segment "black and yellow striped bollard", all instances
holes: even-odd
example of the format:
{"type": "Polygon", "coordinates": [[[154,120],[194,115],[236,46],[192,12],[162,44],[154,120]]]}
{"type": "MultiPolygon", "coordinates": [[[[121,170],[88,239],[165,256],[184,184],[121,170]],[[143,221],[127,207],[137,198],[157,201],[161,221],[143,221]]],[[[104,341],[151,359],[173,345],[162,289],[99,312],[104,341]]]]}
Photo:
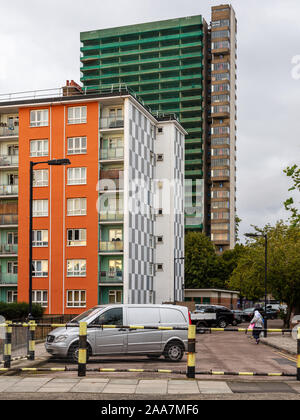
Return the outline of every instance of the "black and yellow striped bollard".
{"type": "Polygon", "coordinates": [[[78,376],[81,377],[86,376],[86,372],[87,352],[87,323],[85,322],[80,322],[79,333],[79,343],[78,364],[78,376]]]}
{"type": "Polygon", "coordinates": [[[299,325],[297,332],[297,381],[300,381],[300,327],[299,325]]]}
{"type": "Polygon", "coordinates": [[[11,352],[12,334],[12,326],[9,324],[12,324],[12,321],[6,321],[5,343],[4,346],[4,368],[10,368],[11,366],[11,352]]]}
{"type": "Polygon", "coordinates": [[[35,360],[35,332],[36,326],[35,321],[29,321],[29,334],[28,353],[28,360],[35,360]]]}
{"type": "Polygon", "coordinates": [[[187,377],[190,378],[195,378],[195,365],[196,359],[195,355],[196,351],[196,326],[194,325],[189,325],[188,332],[188,345],[187,366],[187,377]]]}

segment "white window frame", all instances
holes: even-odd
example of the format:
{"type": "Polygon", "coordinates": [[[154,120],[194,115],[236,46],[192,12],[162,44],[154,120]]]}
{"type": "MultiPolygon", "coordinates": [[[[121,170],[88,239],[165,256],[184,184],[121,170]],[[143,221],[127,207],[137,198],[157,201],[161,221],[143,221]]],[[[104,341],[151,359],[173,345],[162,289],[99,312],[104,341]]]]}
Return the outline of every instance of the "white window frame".
{"type": "Polygon", "coordinates": [[[87,106],[77,106],[75,107],[69,107],[68,110],[68,124],[82,124],[87,122],[87,106]]]}
{"type": "Polygon", "coordinates": [[[33,217],[48,217],[48,199],[43,199],[41,200],[33,200],[33,217]]]}
{"type": "Polygon", "coordinates": [[[67,277],[86,277],[86,259],[68,259],[67,262],[67,277]]]}
{"type": "Polygon", "coordinates": [[[17,302],[17,298],[18,294],[17,290],[8,290],[7,293],[6,298],[6,302],[9,303],[15,303],[17,302]],[[9,297],[11,294],[11,298],[9,297]]]}
{"type": "Polygon", "coordinates": [[[87,244],[87,230],[85,229],[79,229],[75,228],[77,229],[67,229],[67,246],[86,246],[87,244]],[[77,230],[78,232],[78,239],[75,238],[76,232],[77,230]],[[72,239],[69,239],[69,235],[71,232],[72,239]]]}
{"type": "Polygon", "coordinates": [[[30,157],[39,157],[48,156],[49,152],[49,143],[48,139],[37,139],[33,140],[30,140],[30,157]]]}
{"type": "Polygon", "coordinates": [[[6,242],[8,246],[9,245],[18,245],[18,232],[16,231],[8,231],[6,236],[7,238],[6,242]],[[9,236],[11,236],[11,240],[10,241],[9,236]]]}
{"type": "Polygon", "coordinates": [[[86,307],[86,290],[67,290],[67,307],[86,307]],[[78,293],[79,295],[79,300],[75,300],[75,294],[78,293]],[[71,299],[69,299],[69,297],[71,294],[71,299]]]}
{"type": "Polygon", "coordinates": [[[18,261],[7,261],[7,274],[11,274],[14,275],[18,274],[18,261]]]}
{"type": "Polygon", "coordinates": [[[67,185],[83,185],[87,183],[87,168],[85,167],[73,167],[67,169],[67,185]]]}
{"type": "Polygon", "coordinates": [[[67,216],[83,216],[87,215],[87,199],[85,198],[70,198],[68,199],[67,200],[67,216]]]}
{"type": "Polygon", "coordinates": [[[32,293],[32,301],[33,303],[41,305],[43,307],[47,307],[48,305],[48,291],[46,290],[33,290],[32,293]],[[38,294],[40,294],[41,299],[38,299],[38,294]]]}
{"type": "Polygon", "coordinates": [[[48,230],[33,230],[32,245],[34,247],[48,247],[48,230]],[[37,237],[40,236],[40,238],[37,237]]]}
{"type": "Polygon", "coordinates": [[[32,276],[35,277],[48,277],[48,260],[33,260],[32,263],[32,276]],[[40,267],[37,266],[41,265],[40,266],[40,267]],[[36,269],[39,268],[39,270],[36,269]]]}
{"type": "Polygon", "coordinates": [[[69,155],[82,154],[86,154],[87,152],[87,137],[85,136],[81,136],[83,137],[69,137],[67,140],[67,154],[69,155]]]}
{"type": "Polygon", "coordinates": [[[30,127],[39,127],[48,126],[49,116],[49,110],[47,109],[40,109],[38,110],[31,110],[30,113],[30,127]]]}
{"type": "Polygon", "coordinates": [[[48,186],[49,178],[49,173],[48,169],[41,169],[37,170],[33,170],[33,187],[46,187],[48,186]]]}
{"type": "Polygon", "coordinates": [[[123,295],[122,290],[109,290],[108,293],[109,304],[120,304],[122,303],[122,299],[123,295]],[[117,298],[117,297],[119,293],[121,296],[121,298],[119,302],[117,298]],[[113,297],[114,302],[110,302],[110,297],[113,297]]]}

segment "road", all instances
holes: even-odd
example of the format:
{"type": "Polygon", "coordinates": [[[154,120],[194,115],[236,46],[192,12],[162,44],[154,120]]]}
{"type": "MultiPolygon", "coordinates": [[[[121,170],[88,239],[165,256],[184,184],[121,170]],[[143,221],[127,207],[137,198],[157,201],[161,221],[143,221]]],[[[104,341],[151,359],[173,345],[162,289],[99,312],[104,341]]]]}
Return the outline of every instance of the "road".
{"type": "MultiPolygon", "coordinates": [[[[296,374],[296,358],[290,355],[284,353],[262,344],[256,345],[254,341],[251,337],[251,333],[246,334],[239,332],[212,332],[214,333],[197,334],[196,355],[196,372],[203,371],[240,372],[275,373],[284,372],[290,374],[296,374]]],[[[88,368],[96,369],[100,368],[127,369],[167,369],[185,372],[187,363],[187,356],[185,355],[180,363],[173,363],[169,362],[163,357],[153,361],[144,356],[104,357],[92,357],[89,361],[88,368]]],[[[52,367],[64,365],[68,367],[76,368],[77,365],[71,363],[67,360],[61,360],[49,356],[40,367],[52,367]]],[[[110,373],[110,375],[114,375],[142,379],[146,373],[132,372],[128,373],[110,373]]],[[[162,374],[147,372],[147,378],[153,378],[162,377],[162,374]]],[[[179,374],[163,374],[163,377],[179,378],[183,376],[179,374]]],[[[267,377],[271,380],[280,379],[275,377],[267,377]]],[[[211,377],[211,375],[203,375],[203,378],[211,377]]]]}

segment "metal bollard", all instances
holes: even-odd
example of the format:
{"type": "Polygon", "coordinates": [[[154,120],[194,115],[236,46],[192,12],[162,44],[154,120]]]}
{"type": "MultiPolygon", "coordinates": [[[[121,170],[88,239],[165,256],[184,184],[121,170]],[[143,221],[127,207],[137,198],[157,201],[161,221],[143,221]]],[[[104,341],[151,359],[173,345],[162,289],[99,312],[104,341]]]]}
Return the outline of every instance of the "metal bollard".
{"type": "Polygon", "coordinates": [[[194,325],[189,325],[188,334],[188,345],[187,366],[187,377],[190,378],[195,378],[195,365],[196,359],[195,355],[196,345],[196,326],[194,325]]]}
{"type": "Polygon", "coordinates": [[[36,326],[35,321],[29,321],[29,334],[28,353],[28,360],[35,360],[35,332],[36,326]]]}
{"type": "Polygon", "coordinates": [[[6,321],[6,331],[5,335],[4,354],[4,368],[10,368],[11,366],[11,353],[12,333],[12,326],[9,324],[12,324],[12,321],[6,321]]]}
{"type": "Polygon", "coordinates": [[[85,322],[80,322],[79,333],[79,344],[78,365],[78,375],[79,377],[86,376],[86,371],[87,351],[87,323],[85,322]]]}
{"type": "Polygon", "coordinates": [[[300,381],[300,327],[298,328],[297,341],[297,381],[300,381]]]}

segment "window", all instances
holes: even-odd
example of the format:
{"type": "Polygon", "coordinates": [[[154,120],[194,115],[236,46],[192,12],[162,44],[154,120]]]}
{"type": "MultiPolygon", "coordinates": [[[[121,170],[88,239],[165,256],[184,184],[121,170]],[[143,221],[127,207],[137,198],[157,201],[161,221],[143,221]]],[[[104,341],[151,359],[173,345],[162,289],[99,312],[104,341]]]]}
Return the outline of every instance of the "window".
{"type": "Polygon", "coordinates": [[[68,149],[67,153],[70,154],[85,154],[87,151],[87,138],[85,137],[71,137],[73,138],[68,138],[68,149]]]}
{"type": "Polygon", "coordinates": [[[225,134],[229,134],[230,132],[230,128],[227,126],[220,126],[218,127],[213,127],[211,130],[212,135],[225,134]]]}
{"type": "Polygon", "coordinates": [[[7,232],[7,244],[10,245],[17,245],[18,243],[18,232],[7,232]]]}
{"type": "Polygon", "coordinates": [[[212,145],[212,146],[230,144],[230,139],[227,137],[222,137],[220,138],[216,138],[212,139],[211,143],[212,145]]]}
{"type": "Polygon", "coordinates": [[[230,33],[229,30],[225,30],[221,31],[217,30],[219,31],[212,31],[211,36],[212,39],[221,38],[228,38],[230,37],[230,33]]]}
{"type": "MultiPolygon", "coordinates": [[[[220,19],[222,20],[213,21],[212,23],[212,27],[222,27],[229,26],[230,24],[230,23],[229,19],[220,19]]],[[[229,9],[223,9],[227,11],[229,9]]],[[[218,11],[220,11],[219,9],[218,11]]]]}
{"type": "Polygon", "coordinates": [[[17,274],[18,272],[18,265],[17,261],[8,261],[7,264],[7,273],[10,274],[17,274]]]}
{"type": "Polygon", "coordinates": [[[35,277],[47,277],[48,275],[48,260],[34,260],[32,263],[32,276],[35,277]]]}
{"type": "Polygon", "coordinates": [[[225,49],[230,48],[230,42],[228,41],[221,41],[217,42],[213,42],[212,45],[212,49],[225,49]]]}
{"type": "Polygon", "coordinates": [[[48,245],[48,230],[33,230],[32,235],[32,246],[35,247],[47,247],[48,245]]]}
{"type": "Polygon", "coordinates": [[[230,214],[227,212],[212,212],[211,217],[212,220],[217,220],[224,219],[228,220],[230,218],[230,214]]]}
{"type": "MultiPolygon", "coordinates": [[[[102,314],[93,321],[93,324],[97,325],[123,325],[123,309],[121,308],[114,308],[108,310],[102,314]]],[[[121,300],[122,298],[122,292],[117,290],[109,290],[109,296],[117,298],[114,300],[121,300]]],[[[121,301],[119,302],[108,302],[111,303],[121,303],[121,301]]]]}
{"type": "Polygon", "coordinates": [[[48,291],[44,290],[36,290],[32,291],[32,301],[33,303],[41,305],[43,307],[47,307],[48,303],[48,291]]]}
{"type": "Polygon", "coordinates": [[[158,134],[162,134],[163,132],[163,127],[158,127],[158,134]]]}
{"type": "Polygon", "coordinates": [[[71,199],[67,199],[67,215],[70,216],[76,216],[85,215],[87,214],[86,207],[86,198],[73,198],[71,199]]]}
{"type": "Polygon", "coordinates": [[[214,71],[225,70],[229,70],[230,68],[230,63],[228,62],[220,62],[216,63],[213,63],[212,66],[212,70],[214,71]]]}
{"type": "Polygon", "coordinates": [[[212,234],[211,235],[211,239],[217,241],[223,240],[225,241],[229,241],[229,234],[225,233],[214,233],[212,234]]]}
{"type": "Polygon", "coordinates": [[[215,113],[229,113],[230,111],[230,106],[228,105],[224,105],[220,106],[213,106],[212,109],[212,111],[210,112],[215,113]]]}
{"type": "Polygon", "coordinates": [[[163,243],[163,236],[157,236],[156,242],[159,244],[163,243]]]}
{"type": "Polygon", "coordinates": [[[229,194],[230,195],[229,191],[225,191],[224,190],[220,191],[212,191],[212,198],[229,198],[229,194]]]}
{"type": "Polygon", "coordinates": [[[34,110],[30,111],[30,125],[31,127],[35,127],[48,126],[48,109],[43,109],[45,110],[34,110]]]}
{"type": "Polygon", "coordinates": [[[161,263],[157,264],[156,265],[156,271],[163,271],[163,264],[159,264],[161,263]]]}
{"type": "Polygon", "coordinates": [[[72,107],[68,108],[68,124],[77,124],[86,123],[87,119],[87,107],[85,106],[79,106],[77,107],[72,107]]]}
{"type": "Polygon", "coordinates": [[[70,277],[82,277],[86,276],[86,260],[84,259],[80,260],[67,260],[67,276],[70,277]]]}
{"type": "Polygon", "coordinates": [[[82,167],[78,167],[80,168],[68,168],[67,173],[67,184],[70,185],[75,185],[86,184],[86,168],[82,167]]]}
{"type": "Polygon", "coordinates": [[[214,222],[211,226],[211,230],[213,231],[220,230],[229,230],[229,225],[228,223],[224,223],[214,224],[214,222]]]}
{"type": "Polygon", "coordinates": [[[86,238],[86,229],[68,229],[67,232],[67,245],[70,246],[86,246],[87,243],[86,238]]]}
{"type": "Polygon", "coordinates": [[[68,290],[67,293],[67,307],[85,307],[86,305],[86,291],[84,290],[68,290]]]}
{"type": "Polygon", "coordinates": [[[212,149],[212,156],[228,156],[230,153],[230,149],[228,148],[219,148],[217,149],[212,149]]]}
{"type": "Polygon", "coordinates": [[[212,170],[211,172],[211,176],[214,177],[229,177],[230,175],[230,171],[227,169],[223,169],[221,170],[212,170]]]}
{"type": "Polygon", "coordinates": [[[211,203],[211,207],[212,209],[221,208],[229,208],[229,201],[216,201],[218,202],[213,202],[211,203]]]}
{"type": "Polygon", "coordinates": [[[42,139],[40,140],[31,140],[30,143],[30,155],[31,157],[35,157],[48,156],[48,140],[46,139],[42,139]]]}
{"type": "MultiPolygon", "coordinates": [[[[122,303],[122,291],[120,290],[109,290],[109,304],[118,304],[122,303]]],[[[123,323],[119,324],[120,321],[117,321],[119,322],[114,325],[120,325],[123,323]]]]}
{"type": "Polygon", "coordinates": [[[121,278],[119,279],[122,280],[122,260],[118,260],[112,259],[114,260],[109,260],[109,270],[108,275],[109,277],[113,277],[117,276],[121,278]]]}
{"type": "Polygon", "coordinates": [[[222,84],[216,84],[212,85],[212,92],[218,92],[229,91],[230,89],[230,85],[228,83],[224,83],[222,84]]]}
{"type": "Polygon", "coordinates": [[[229,73],[225,72],[227,73],[223,73],[213,74],[212,77],[212,81],[216,81],[229,80],[230,78],[230,77],[229,73]]]}
{"type": "Polygon", "coordinates": [[[16,290],[11,290],[7,291],[7,303],[16,303],[17,301],[17,297],[18,295],[16,290]]]}
{"type": "Polygon", "coordinates": [[[33,217],[47,217],[48,215],[48,201],[47,199],[45,200],[33,200],[33,217]]]}
{"type": "Polygon", "coordinates": [[[148,274],[149,276],[153,276],[154,274],[154,265],[153,263],[149,263],[148,268],[148,274]]]}
{"type": "Polygon", "coordinates": [[[163,154],[157,154],[157,161],[163,161],[164,159],[164,158],[163,154]]]}
{"type": "Polygon", "coordinates": [[[216,95],[212,96],[211,101],[212,99],[212,103],[227,102],[231,101],[230,100],[230,96],[228,95],[222,94],[220,95],[216,95]]]}
{"type": "Polygon", "coordinates": [[[229,159],[215,159],[211,161],[211,166],[214,167],[225,166],[229,166],[230,162],[229,164],[229,159]]]}
{"type": "Polygon", "coordinates": [[[41,170],[34,170],[33,173],[33,187],[44,187],[48,186],[48,169],[43,169],[41,170]]]}

